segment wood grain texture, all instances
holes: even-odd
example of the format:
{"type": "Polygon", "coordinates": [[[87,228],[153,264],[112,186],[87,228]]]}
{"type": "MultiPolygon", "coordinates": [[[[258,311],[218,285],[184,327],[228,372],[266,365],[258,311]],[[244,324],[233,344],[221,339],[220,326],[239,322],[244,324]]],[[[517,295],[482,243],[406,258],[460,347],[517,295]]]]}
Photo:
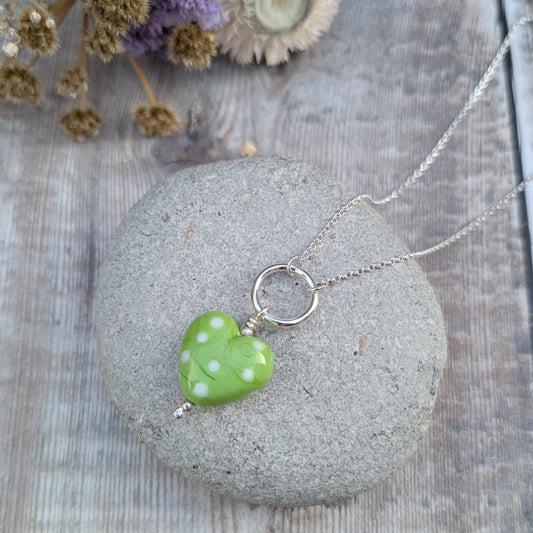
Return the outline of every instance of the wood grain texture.
{"type": "MultiPolygon", "coordinates": [[[[109,402],[98,369],[93,332],[92,297],[104,253],[123,214],[153,185],[170,173],[189,165],[238,156],[243,141],[255,140],[261,154],[276,153],[317,163],[357,190],[383,195],[413,170],[445,129],[486,66],[507,28],[496,0],[401,0],[344,3],[330,33],[313,49],[280,68],[238,67],[221,58],[207,73],[190,73],[162,64],[145,66],[160,101],[172,103],[185,122],[184,134],[158,141],[138,136],[128,109],[143,99],[141,89],[123,59],[106,66],[92,60],[90,102],[107,118],[99,139],[79,145],[64,136],[56,122],[72,104],[51,92],[60,70],[74,58],[79,21],[71,14],[59,57],[36,65],[50,95],[40,109],[0,103],[0,450],[0,523],[4,532],[131,531],[324,533],[357,532],[533,532],[533,374],[528,292],[530,260],[525,223],[519,204],[494,219],[472,238],[422,262],[441,303],[448,329],[449,359],[429,435],[411,461],[391,480],[338,506],[283,510],[249,506],[193,485],[160,464],[131,435],[109,402]]],[[[487,99],[480,104],[429,178],[382,212],[413,249],[428,245],[448,234],[521,179],[516,156],[515,126],[506,73],[501,74],[487,99]]],[[[532,87],[531,62],[513,63],[521,78],[532,87]]],[[[511,20],[530,3],[518,0],[504,2],[511,20]]],[[[532,58],[532,30],[523,41],[524,57],[532,58]]],[[[532,157],[530,141],[521,147],[532,157]]],[[[531,113],[531,98],[522,105],[531,113]]]]}
{"type": "MultiPolygon", "coordinates": [[[[533,77],[529,74],[533,58],[533,44],[530,32],[515,41],[511,49],[513,93],[518,138],[521,149],[520,159],[522,176],[525,178],[533,174],[533,77]]],[[[506,0],[504,3],[506,19],[509,26],[516,23],[525,15],[533,17],[533,9],[531,9],[531,3],[523,0],[506,0]]],[[[525,194],[529,223],[530,241],[533,234],[533,188],[527,187],[525,194]]]]}

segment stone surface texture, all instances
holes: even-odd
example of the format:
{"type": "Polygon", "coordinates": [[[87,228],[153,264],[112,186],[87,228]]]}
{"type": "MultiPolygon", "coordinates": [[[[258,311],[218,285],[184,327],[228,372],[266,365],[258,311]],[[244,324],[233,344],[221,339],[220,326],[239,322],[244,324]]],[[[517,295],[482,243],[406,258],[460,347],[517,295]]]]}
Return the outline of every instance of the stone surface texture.
{"type": "MultiPolygon", "coordinates": [[[[181,338],[193,318],[209,310],[223,311],[242,323],[254,312],[249,298],[252,279],[267,265],[282,262],[303,251],[337,209],[353,195],[320,168],[275,156],[213,164],[180,171],[151,190],[124,218],[102,269],[96,301],[96,324],[100,365],[111,397],[130,428],[163,461],[189,478],[251,502],[288,506],[336,502],[371,487],[389,476],[412,455],[428,427],[446,357],[446,338],[440,307],[422,270],[412,261],[332,286],[321,293],[319,308],[306,323],[291,329],[262,325],[255,334],[271,346],[275,359],[273,377],[266,387],[237,402],[214,408],[197,408],[177,422],[172,413],[183,399],[179,386],[178,362],[181,338]]],[[[360,203],[334,229],[305,267],[317,279],[394,256],[407,249],[384,221],[367,203],[360,203]]],[[[280,275],[265,287],[262,297],[275,314],[295,315],[306,306],[304,291],[298,281],[280,275]]]]}

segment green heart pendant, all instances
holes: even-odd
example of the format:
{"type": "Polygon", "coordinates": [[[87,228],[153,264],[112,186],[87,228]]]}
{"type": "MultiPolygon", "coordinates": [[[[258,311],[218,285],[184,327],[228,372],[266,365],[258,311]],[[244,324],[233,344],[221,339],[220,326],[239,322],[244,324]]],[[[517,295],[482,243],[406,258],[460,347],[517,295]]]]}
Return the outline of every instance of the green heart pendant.
{"type": "Polygon", "coordinates": [[[201,406],[213,406],[231,402],[242,398],[266,385],[270,379],[273,371],[273,358],[271,350],[267,344],[255,337],[242,335],[235,321],[227,314],[220,312],[207,312],[197,317],[189,326],[182,341],[179,368],[181,390],[188,402],[201,406]]]}
{"type": "Polygon", "coordinates": [[[273,355],[268,345],[252,335],[261,320],[277,326],[294,326],[306,320],[316,309],[318,302],[318,287],[307,272],[293,264],[295,257],[286,264],[273,265],[263,270],[255,279],[252,285],[252,302],[257,314],[246,321],[241,330],[230,316],[221,312],[208,312],[199,316],[191,323],[186,331],[182,342],[179,365],[180,387],[186,400],[174,413],[175,418],[179,419],[195,405],[204,406],[215,406],[238,400],[265,386],[271,378],[273,370],[273,355]],[[294,318],[283,319],[273,315],[259,302],[259,288],[267,277],[278,272],[282,272],[301,278],[311,291],[311,303],[304,313],[294,318]]]}

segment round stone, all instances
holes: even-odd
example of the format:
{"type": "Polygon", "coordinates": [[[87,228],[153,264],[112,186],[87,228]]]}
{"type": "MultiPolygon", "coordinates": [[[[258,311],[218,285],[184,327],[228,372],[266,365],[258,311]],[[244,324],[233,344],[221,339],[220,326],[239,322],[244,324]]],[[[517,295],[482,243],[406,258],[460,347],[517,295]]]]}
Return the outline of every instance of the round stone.
{"type": "MultiPolygon", "coordinates": [[[[223,311],[242,324],[255,313],[249,295],[253,278],[267,266],[285,261],[306,248],[338,208],[354,195],[318,167],[277,157],[225,162],[184,170],[156,186],[125,216],[102,268],[96,302],[96,327],[101,367],[109,393],[126,423],[160,459],[189,478],[255,503],[289,506],[333,503],[370,488],[391,475],[412,455],[428,427],[446,357],[446,339],[441,311],[424,273],[413,260],[320,290],[319,307],[307,321],[294,328],[278,328],[262,322],[253,333],[273,350],[275,364],[270,383],[244,399],[217,407],[196,407],[177,421],[172,414],[184,400],[180,392],[178,371],[181,337],[194,317],[208,311],[223,311]]],[[[339,222],[304,267],[317,280],[404,253],[407,249],[377,212],[362,201],[339,222]]],[[[281,273],[270,278],[261,297],[275,316],[296,317],[307,307],[309,296],[297,279],[281,273]]],[[[208,383],[198,383],[199,394],[208,394],[208,383]]],[[[204,334],[218,334],[216,322],[204,334]]]]}

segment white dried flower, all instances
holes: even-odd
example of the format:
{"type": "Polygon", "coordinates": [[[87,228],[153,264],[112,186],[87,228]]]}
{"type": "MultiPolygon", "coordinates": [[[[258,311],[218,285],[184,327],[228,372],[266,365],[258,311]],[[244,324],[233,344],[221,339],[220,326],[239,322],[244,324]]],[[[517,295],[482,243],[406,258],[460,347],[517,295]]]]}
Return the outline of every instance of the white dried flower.
{"type": "Polygon", "coordinates": [[[246,141],[242,147],[241,148],[240,154],[241,158],[252,157],[256,155],[258,151],[256,144],[251,141],[246,141]]]}
{"type": "Polygon", "coordinates": [[[34,24],[39,24],[41,21],[41,16],[37,11],[33,10],[30,14],[30,21],[34,24]]]}
{"type": "Polygon", "coordinates": [[[56,27],[56,23],[54,19],[50,18],[49,18],[45,20],[45,25],[47,29],[53,29],[56,27]]]}
{"type": "Polygon", "coordinates": [[[10,25],[9,21],[4,19],[5,20],[0,20],[0,35],[4,36],[6,39],[11,40],[16,40],[17,36],[15,29],[10,25]]]}
{"type": "Polygon", "coordinates": [[[288,61],[290,52],[305,50],[316,42],[323,33],[327,31],[336,13],[340,0],[298,0],[284,1],[262,0],[219,0],[223,11],[229,17],[229,22],[216,32],[216,38],[222,48],[222,52],[227,54],[238,63],[247,64],[255,59],[258,63],[264,58],[268,65],[275,65],[288,61]]]}
{"type": "Polygon", "coordinates": [[[18,53],[19,49],[16,43],[11,42],[7,42],[2,46],[2,50],[7,57],[12,58],[16,57],[18,53]]]}

